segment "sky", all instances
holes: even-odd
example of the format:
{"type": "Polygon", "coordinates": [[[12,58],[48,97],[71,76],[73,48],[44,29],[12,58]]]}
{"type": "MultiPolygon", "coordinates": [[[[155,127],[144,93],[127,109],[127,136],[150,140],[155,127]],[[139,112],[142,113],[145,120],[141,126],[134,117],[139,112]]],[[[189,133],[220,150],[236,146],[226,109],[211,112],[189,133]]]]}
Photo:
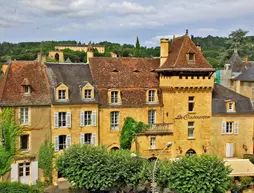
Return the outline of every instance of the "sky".
{"type": "Polygon", "coordinates": [[[50,40],[72,40],[81,41],[82,43],[107,41],[121,43],[135,44],[137,35],[142,46],[150,47],[159,45],[159,39],[162,37],[172,38],[173,35],[184,35],[187,28],[191,35],[205,37],[209,35],[218,36],[227,36],[232,31],[241,28],[249,31],[249,35],[254,35],[254,27],[253,23],[254,13],[254,0],[0,0],[0,42],[6,41],[11,42],[43,41],[50,40]]]}

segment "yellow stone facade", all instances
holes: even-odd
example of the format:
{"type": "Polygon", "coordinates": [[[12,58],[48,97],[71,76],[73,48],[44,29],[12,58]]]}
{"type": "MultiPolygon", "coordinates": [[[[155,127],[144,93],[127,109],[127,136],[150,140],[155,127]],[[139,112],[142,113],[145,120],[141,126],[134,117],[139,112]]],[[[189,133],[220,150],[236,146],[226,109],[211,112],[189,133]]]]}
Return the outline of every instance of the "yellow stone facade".
{"type": "MultiPolygon", "coordinates": [[[[88,46],[83,46],[67,45],[59,45],[54,47],[56,48],[54,49],[59,50],[70,49],[74,51],[80,51],[87,52],[88,48],[88,46]]],[[[93,48],[98,50],[98,52],[103,54],[104,52],[105,54],[105,47],[103,46],[93,46],[93,48]]]]}

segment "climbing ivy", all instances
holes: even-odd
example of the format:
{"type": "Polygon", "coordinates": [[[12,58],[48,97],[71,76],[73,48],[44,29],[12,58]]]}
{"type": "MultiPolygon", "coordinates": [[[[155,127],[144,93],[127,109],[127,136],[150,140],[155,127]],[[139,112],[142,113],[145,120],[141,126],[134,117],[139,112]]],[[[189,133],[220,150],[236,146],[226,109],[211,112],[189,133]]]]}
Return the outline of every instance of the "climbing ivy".
{"type": "Polygon", "coordinates": [[[53,165],[54,151],[54,147],[52,143],[48,140],[46,139],[45,141],[40,147],[38,155],[38,166],[43,170],[43,174],[47,181],[48,179],[49,183],[52,183],[52,175],[53,165]]]}
{"type": "Polygon", "coordinates": [[[0,115],[0,140],[1,138],[0,147],[0,176],[2,176],[11,169],[10,167],[13,156],[16,154],[16,142],[17,138],[21,133],[21,129],[23,128],[16,124],[15,125],[14,114],[14,109],[9,107],[8,108],[4,108],[1,114],[0,115]]]}
{"type": "Polygon", "coordinates": [[[131,145],[132,143],[135,138],[136,134],[140,132],[149,128],[149,125],[147,125],[140,121],[140,122],[135,121],[133,118],[129,117],[128,116],[125,120],[121,133],[120,140],[120,145],[121,149],[131,149],[131,145]]]}

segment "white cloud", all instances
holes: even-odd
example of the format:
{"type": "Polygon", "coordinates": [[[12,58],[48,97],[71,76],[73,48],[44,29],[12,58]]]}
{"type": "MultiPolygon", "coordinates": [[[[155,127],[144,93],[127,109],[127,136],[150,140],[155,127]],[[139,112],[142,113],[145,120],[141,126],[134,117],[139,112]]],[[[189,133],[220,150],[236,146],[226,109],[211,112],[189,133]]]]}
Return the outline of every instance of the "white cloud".
{"type": "Polygon", "coordinates": [[[196,30],[197,32],[206,33],[217,32],[218,30],[214,28],[200,28],[196,30]]]}
{"type": "Polygon", "coordinates": [[[173,35],[167,35],[155,36],[153,37],[149,40],[145,41],[145,45],[149,47],[159,46],[160,42],[160,39],[163,38],[168,38],[169,40],[173,39],[173,36],[177,37],[182,36],[177,34],[173,35]]]}
{"type": "Polygon", "coordinates": [[[114,2],[109,5],[109,9],[112,11],[115,11],[119,13],[128,14],[140,14],[151,13],[155,11],[155,8],[152,6],[151,5],[147,6],[134,3],[126,1],[122,1],[124,2],[118,2],[116,3],[114,2]]]}
{"type": "Polygon", "coordinates": [[[54,31],[62,33],[73,33],[84,29],[84,25],[73,23],[69,25],[63,25],[65,26],[58,27],[52,30],[54,31]]]}

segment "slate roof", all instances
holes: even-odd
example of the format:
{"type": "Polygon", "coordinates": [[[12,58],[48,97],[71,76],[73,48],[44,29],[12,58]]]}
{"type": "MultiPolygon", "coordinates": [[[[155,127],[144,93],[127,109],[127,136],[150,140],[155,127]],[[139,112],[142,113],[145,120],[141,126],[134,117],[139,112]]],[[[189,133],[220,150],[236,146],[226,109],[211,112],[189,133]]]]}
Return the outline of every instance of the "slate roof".
{"type": "Polygon", "coordinates": [[[39,105],[50,105],[50,96],[49,87],[44,67],[37,62],[33,61],[12,61],[9,66],[0,85],[0,106],[23,106],[30,105],[28,106],[39,105]],[[22,84],[27,83],[31,86],[32,90],[31,94],[28,96],[24,96],[24,89],[22,85],[22,84]]]}
{"type": "Polygon", "coordinates": [[[249,68],[243,72],[238,76],[235,78],[234,79],[234,80],[249,81],[254,81],[254,66],[249,68]]]}
{"type": "Polygon", "coordinates": [[[229,69],[233,71],[231,72],[243,72],[247,69],[253,66],[254,66],[254,62],[252,61],[248,61],[247,63],[243,62],[243,61],[236,50],[235,50],[232,55],[230,59],[226,62],[229,64],[230,64],[229,69]]]}
{"type": "Polygon", "coordinates": [[[89,65],[83,64],[76,64],[74,63],[70,64],[48,63],[46,63],[47,68],[46,69],[48,77],[50,83],[51,93],[51,99],[53,104],[69,104],[98,103],[98,95],[96,89],[95,90],[95,100],[87,101],[83,100],[81,96],[81,90],[84,85],[89,82],[92,86],[93,84],[93,80],[90,72],[89,65]],[[63,83],[68,86],[69,90],[69,101],[65,102],[60,102],[55,100],[55,88],[61,83],[63,83]]]}
{"type": "Polygon", "coordinates": [[[212,113],[214,114],[252,114],[253,112],[253,110],[251,102],[249,98],[239,94],[221,85],[217,84],[215,84],[214,87],[214,89],[212,93],[212,113]],[[235,108],[236,112],[234,113],[231,112],[229,113],[226,110],[226,105],[225,100],[231,100],[235,102],[235,108]]]}
{"type": "Polygon", "coordinates": [[[104,105],[108,104],[108,89],[119,89],[121,92],[122,106],[146,105],[146,89],[151,88],[155,88],[159,89],[159,75],[154,71],[159,67],[160,59],[142,58],[111,58],[97,57],[89,58],[89,62],[92,75],[96,85],[99,91],[99,95],[100,103],[104,105]]]}
{"type": "Polygon", "coordinates": [[[168,56],[167,60],[166,61],[162,66],[158,68],[157,72],[166,71],[182,71],[180,70],[189,71],[207,71],[212,72],[216,71],[212,67],[207,61],[200,50],[198,49],[194,43],[190,38],[186,32],[186,35],[175,38],[172,43],[169,49],[168,56]],[[188,63],[186,55],[189,53],[194,53],[195,55],[195,63],[188,63]]]}

